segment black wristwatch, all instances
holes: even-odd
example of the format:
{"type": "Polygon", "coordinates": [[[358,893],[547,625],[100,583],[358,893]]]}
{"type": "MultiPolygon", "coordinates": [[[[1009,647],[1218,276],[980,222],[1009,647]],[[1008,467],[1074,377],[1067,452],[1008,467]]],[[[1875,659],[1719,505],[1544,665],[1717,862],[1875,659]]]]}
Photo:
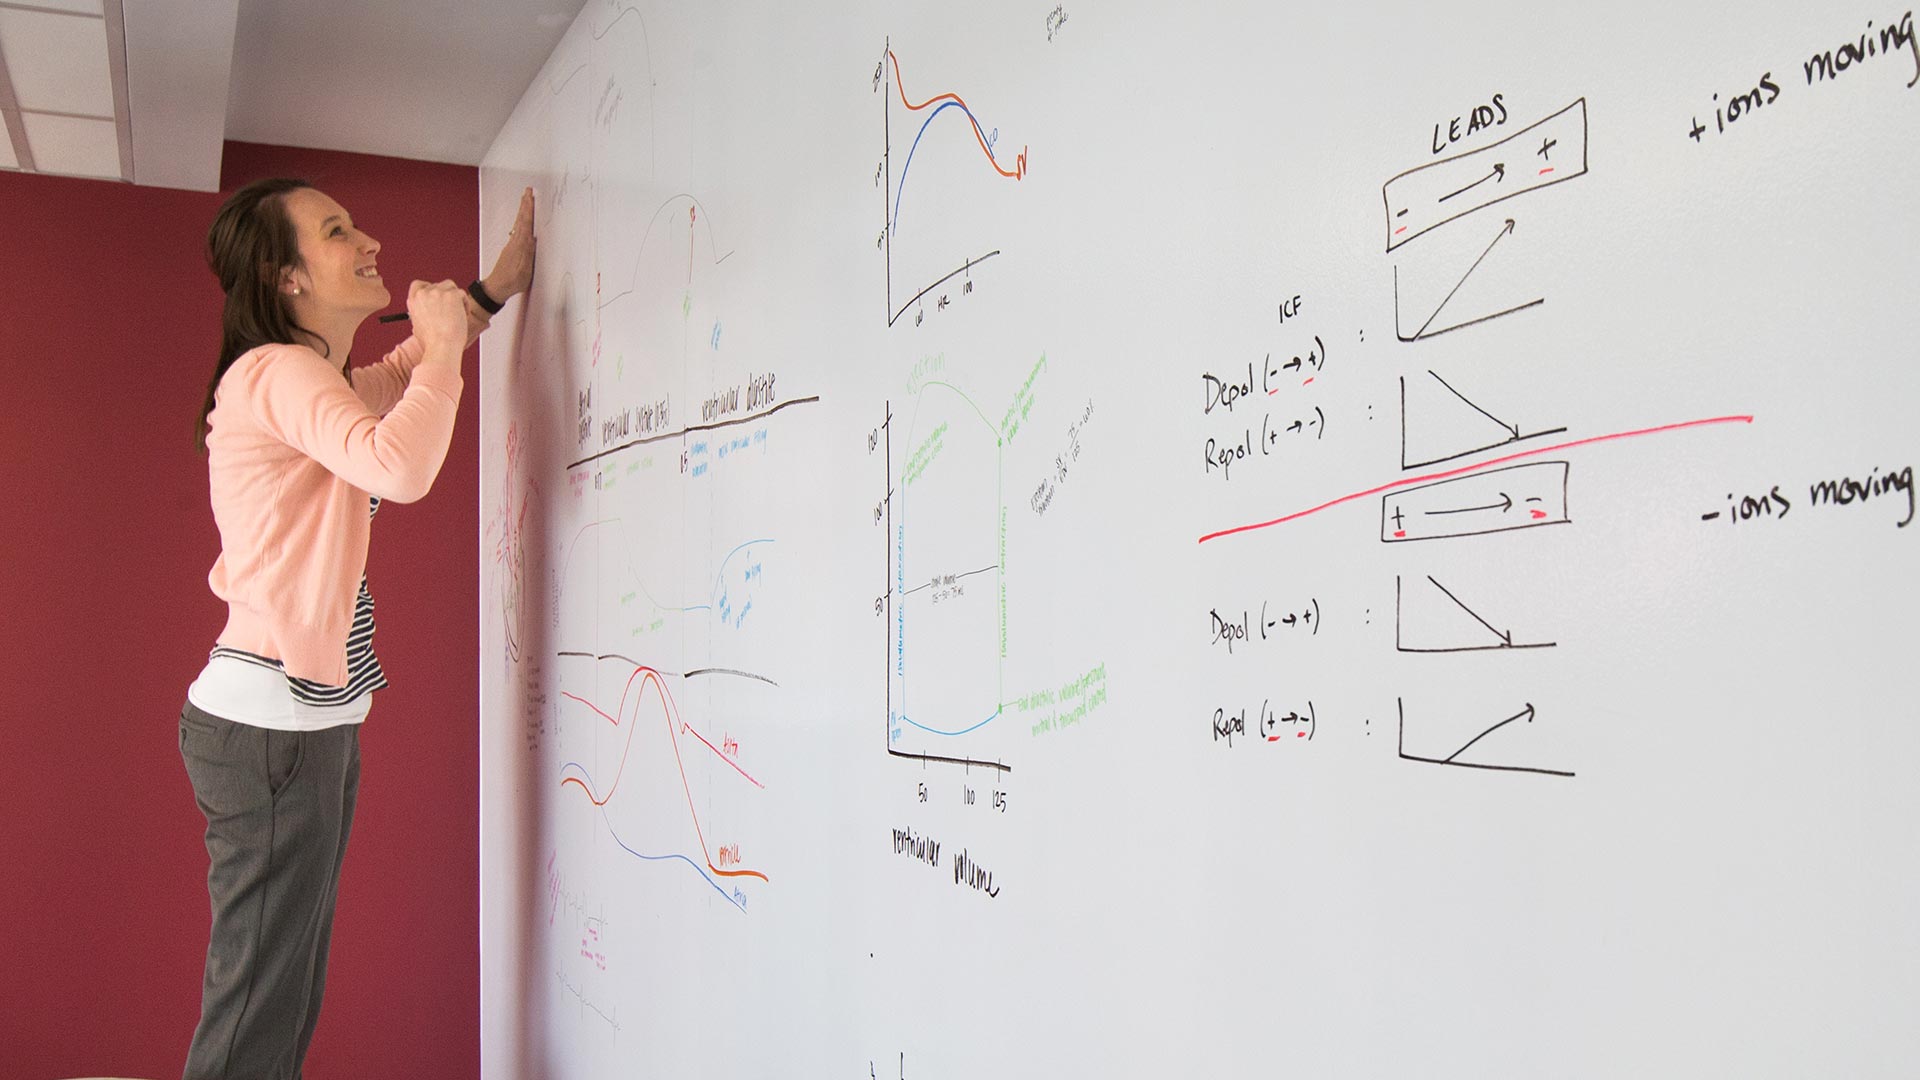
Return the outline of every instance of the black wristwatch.
{"type": "Polygon", "coordinates": [[[497,314],[502,310],[504,304],[494,300],[487,294],[480,281],[476,279],[465,289],[469,295],[489,316],[497,314]]]}

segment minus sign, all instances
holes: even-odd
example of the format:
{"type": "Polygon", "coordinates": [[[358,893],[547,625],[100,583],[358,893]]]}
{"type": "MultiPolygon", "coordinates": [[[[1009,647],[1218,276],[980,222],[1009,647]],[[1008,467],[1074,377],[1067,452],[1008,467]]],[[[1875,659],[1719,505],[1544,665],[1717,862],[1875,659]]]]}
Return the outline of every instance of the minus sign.
{"type": "Polygon", "coordinates": [[[1717,519],[1721,513],[1716,511],[1705,514],[1702,515],[1701,520],[1705,521],[1717,519]]]}

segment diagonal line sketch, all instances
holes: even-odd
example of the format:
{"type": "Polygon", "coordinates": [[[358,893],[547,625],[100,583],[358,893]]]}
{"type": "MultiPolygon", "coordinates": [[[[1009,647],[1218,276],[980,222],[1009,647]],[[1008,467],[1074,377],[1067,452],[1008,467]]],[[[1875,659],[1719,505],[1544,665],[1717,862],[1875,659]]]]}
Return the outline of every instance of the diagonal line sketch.
{"type": "Polygon", "coordinates": [[[1530,724],[1535,716],[1535,708],[1529,703],[1520,711],[1495,723],[1477,734],[1446,757],[1440,758],[1410,754],[1405,750],[1405,730],[1406,722],[1404,699],[1397,699],[1399,732],[1398,755],[1400,759],[1420,763],[1491,771],[1525,773],[1573,778],[1575,772],[1537,767],[1463,761],[1457,760],[1461,755],[1487,737],[1515,722],[1523,720],[1530,724]]]}
{"type": "MultiPolygon", "coordinates": [[[[1442,653],[1550,648],[1558,644],[1550,641],[1515,642],[1511,630],[1498,629],[1429,574],[1426,579],[1451,606],[1450,610],[1462,611],[1490,637],[1480,638],[1477,634],[1470,640],[1451,637],[1452,627],[1466,627],[1456,618],[1450,620],[1452,626],[1442,629],[1427,628],[1426,634],[1416,634],[1414,640],[1421,644],[1409,644],[1407,632],[1408,616],[1401,577],[1396,576],[1396,651],[1411,653],[1442,653]]],[[[1432,595],[1427,593],[1427,600],[1432,601],[1432,595]]]]}
{"type": "Polygon", "coordinates": [[[1409,440],[1409,406],[1406,377],[1401,377],[1401,465],[1403,470],[1424,467],[1548,435],[1565,433],[1565,426],[1521,434],[1520,426],[1501,419],[1467,397],[1430,369],[1427,374],[1456,401],[1499,428],[1501,435],[1486,441],[1492,435],[1481,422],[1466,417],[1427,417],[1425,442],[1437,444],[1410,451],[1409,440]],[[1424,454],[1417,460],[1410,460],[1410,453],[1424,454]]]}

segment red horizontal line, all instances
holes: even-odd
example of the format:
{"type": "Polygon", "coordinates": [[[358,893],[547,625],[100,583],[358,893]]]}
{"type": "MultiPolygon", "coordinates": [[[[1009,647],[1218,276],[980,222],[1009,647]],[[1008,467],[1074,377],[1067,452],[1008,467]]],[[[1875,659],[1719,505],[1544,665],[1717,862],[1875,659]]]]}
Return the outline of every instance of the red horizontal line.
{"type": "Polygon", "coordinates": [[[1505,463],[1586,445],[1705,426],[1738,422],[1751,424],[1754,419],[1752,415],[1730,415],[1682,422],[1591,437],[1522,451],[1475,464],[1398,480],[1336,498],[1312,507],[1266,521],[1233,527],[1205,534],[1197,540],[1201,543],[1236,534],[1264,529],[1311,515],[1338,505],[1405,487],[1464,475],[1505,463]]]}

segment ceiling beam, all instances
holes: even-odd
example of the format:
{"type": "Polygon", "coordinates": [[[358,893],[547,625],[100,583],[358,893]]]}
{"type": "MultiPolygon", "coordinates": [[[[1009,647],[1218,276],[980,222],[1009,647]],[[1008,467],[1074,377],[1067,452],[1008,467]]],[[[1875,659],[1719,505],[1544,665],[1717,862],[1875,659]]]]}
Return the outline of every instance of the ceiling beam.
{"type": "Polygon", "coordinates": [[[133,180],[140,185],[212,192],[218,190],[239,0],[142,0],[125,6],[123,14],[133,180]]]}
{"type": "Polygon", "coordinates": [[[124,181],[133,182],[134,171],[131,115],[128,92],[126,42],[122,0],[104,0],[103,7],[105,16],[110,68],[114,99],[114,111],[119,148],[120,178],[124,181]]]}
{"type": "Polygon", "coordinates": [[[5,63],[4,56],[0,56],[0,121],[4,121],[4,126],[19,167],[25,171],[35,171],[35,168],[10,77],[5,63]]]}

